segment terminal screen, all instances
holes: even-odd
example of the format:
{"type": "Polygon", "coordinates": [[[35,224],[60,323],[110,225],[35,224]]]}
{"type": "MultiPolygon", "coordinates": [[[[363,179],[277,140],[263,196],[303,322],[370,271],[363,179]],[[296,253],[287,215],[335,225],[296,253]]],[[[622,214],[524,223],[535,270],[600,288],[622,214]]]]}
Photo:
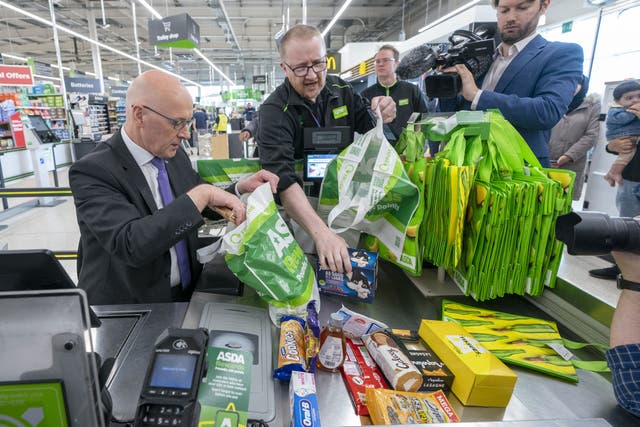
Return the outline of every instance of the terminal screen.
{"type": "Polygon", "coordinates": [[[153,369],[149,385],[155,387],[186,389],[191,389],[197,359],[197,355],[189,354],[168,354],[158,353],[156,355],[153,369]]]}
{"type": "Polygon", "coordinates": [[[29,115],[29,119],[33,128],[37,131],[49,131],[50,129],[49,127],[42,117],[38,115],[29,115]]]}
{"type": "Polygon", "coordinates": [[[321,179],[325,176],[327,168],[329,164],[338,154],[307,154],[306,163],[306,177],[309,179],[321,179]]]}

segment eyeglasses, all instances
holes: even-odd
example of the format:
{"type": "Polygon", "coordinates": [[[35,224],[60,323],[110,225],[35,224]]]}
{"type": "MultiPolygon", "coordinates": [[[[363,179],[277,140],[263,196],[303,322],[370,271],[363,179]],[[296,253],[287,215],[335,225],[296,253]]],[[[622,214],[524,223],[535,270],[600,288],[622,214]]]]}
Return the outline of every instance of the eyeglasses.
{"type": "Polygon", "coordinates": [[[383,64],[388,62],[395,61],[395,59],[393,58],[380,58],[382,59],[377,59],[375,60],[375,64],[380,65],[378,64],[383,64]]]}
{"type": "Polygon", "coordinates": [[[189,119],[175,119],[167,116],[143,104],[142,107],[162,117],[168,121],[172,126],[174,130],[180,130],[192,123],[193,118],[189,119]]]}
{"type": "Polygon", "coordinates": [[[309,69],[311,69],[317,73],[327,70],[327,62],[326,58],[321,60],[313,63],[309,66],[303,65],[293,68],[284,61],[282,62],[292,71],[295,76],[300,77],[305,77],[308,73],[309,69]]]}

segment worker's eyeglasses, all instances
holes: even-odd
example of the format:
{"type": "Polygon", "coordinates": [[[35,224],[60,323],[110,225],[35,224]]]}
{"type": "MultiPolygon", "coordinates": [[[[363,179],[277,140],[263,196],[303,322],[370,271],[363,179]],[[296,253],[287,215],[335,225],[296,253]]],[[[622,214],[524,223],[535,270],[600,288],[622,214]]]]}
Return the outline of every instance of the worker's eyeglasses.
{"type": "Polygon", "coordinates": [[[283,61],[284,64],[292,71],[295,76],[300,77],[304,77],[308,74],[308,70],[311,69],[315,72],[319,73],[327,69],[327,62],[326,58],[313,63],[309,66],[303,65],[293,68],[290,65],[283,61]]]}
{"type": "Polygon", "coordinates": [[[377,59],[375,60],[375,64],[379,65],[382,64],[393,61],[395,61],[395,59],[393,58],[380,58],[382,59],[377,59]]]}
{"type": "Polygon", "coordinates": [[[189,119],[175,119],[167,116],[143,104],[142,107],[164,118],[170,123],[174,130],[180,130],[192,123],[193,118],[189,119]]]}

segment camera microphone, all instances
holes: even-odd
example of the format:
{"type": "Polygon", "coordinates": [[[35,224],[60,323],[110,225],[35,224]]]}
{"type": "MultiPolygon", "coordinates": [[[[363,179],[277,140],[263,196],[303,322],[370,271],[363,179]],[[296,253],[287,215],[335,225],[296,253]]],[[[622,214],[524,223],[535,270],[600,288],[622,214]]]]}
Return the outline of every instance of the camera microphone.
{"type": "Polygon", "coordinates": [[[402,59],[396,70],[397,77],[402,80],[418,78],[424,73],[435,67],[438,55],[432,48],[425,44],[423,44],[409,51],[402,59]]]}

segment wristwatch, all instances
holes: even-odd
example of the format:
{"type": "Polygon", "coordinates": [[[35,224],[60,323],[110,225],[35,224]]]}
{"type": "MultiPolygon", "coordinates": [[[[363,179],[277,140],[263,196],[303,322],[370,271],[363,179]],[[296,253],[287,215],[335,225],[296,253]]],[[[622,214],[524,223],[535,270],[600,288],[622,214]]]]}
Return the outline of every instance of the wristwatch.
{"type": "Polygon", "coordinates": [[[640,292],[640,283],[627,280],[625,280],[622,276],[622,274],[618,274],[617,279],[617,288],[620,289],[627,289],[640,292]]]}

